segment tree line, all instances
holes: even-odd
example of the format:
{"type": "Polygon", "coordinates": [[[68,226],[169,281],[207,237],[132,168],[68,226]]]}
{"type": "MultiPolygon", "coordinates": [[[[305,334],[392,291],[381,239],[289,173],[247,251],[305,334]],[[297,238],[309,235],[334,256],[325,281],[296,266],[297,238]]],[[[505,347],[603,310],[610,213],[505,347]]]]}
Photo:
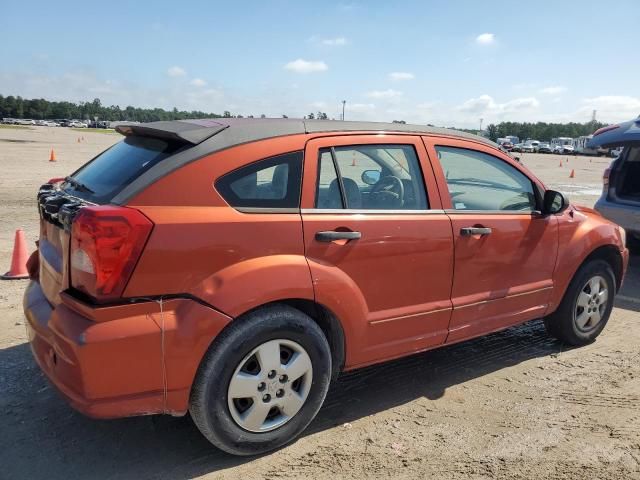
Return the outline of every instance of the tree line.
{"type": "Polygon", "coordinates": [[[528,139],[534,139],[542,141],[549,141],[553,138],[558,137],[568,137],[575,138],[592,134],[594,131],[607,125],[605,123],[594,121],[596,122],[578,123],[574,122],[566,123],[553,123],[539,122],[535,123],[521,122],[502,122],[496,125],[492,124],[488,125],[485,133],[491,140],[495,141],[499,138],[503,138],[509,135],[513,135],[519,137],[522,142],[528,139]]]}
{"type": "MultiPolygon", "coordinates": [[[[100,121],[130,121],[145,122],[203,118],[242,118],[242,115],[234,115],[229,111],[225,111],[221,114],[201,111],[197,110],[187,111],[177,109],[169,110],[158,108],[138,108],[131,106],[122,109],[119,105],[104,106],[99,98],[95,98],[92,102],[82,102],[76,103],[65,101],[50,101],[43,99],[25,99],[19,96],[6,96],[0,95],[0,118],[15,118],[20,119],[24,118],[36,120],[65,119],[94,120],[96,116],[100,121]]],[[[309,113],[306,118],[328,119],[327,114],[323,112],[309,113]]],[[[261,119],[267,116],[261,113],[261,119]]],[[[253,118],[252,114],[247,118],[253,118]]],[[[286,114],[281,117],[287,118],[286,114]]]]}
{"type": "MultiPolygon", "coordinates": [[[[112,121],[132,121],[145,122],[194,118],[219,118],[242,117],[242,115],[233,115],[228,110],[220,114],[196,110],[186,111],[177,109],[169,110],[158,108],[138,108],[131,106],[122,108],[118,105],[104,106],[98,97],[91,102],[50,101],[43,99],[25,99],[19,96],[0,96],[0,118],[25,118],[37,120],[54,119],[69,119],[92,120],[97,116],[99,120],[112,121]]],[[[498,124],[490,124],[483,133],[493,140],[511,135],[515,135],[523,141],[527,139],[549,140],[555,137],[577,137],[590,134],[606,124],[599,122],[577,123],[552,123],[502,122],[498,124]]],[[[305,118],[328,119],[327,114],[322,112],[308,114],[305,118]]],[[[406,123],[402,120],[393,120],[397,123],[406,123]]],[[[462,130],[477,133],[477,130],[462,130]]],[[[264,113],[260,117],[265,118],[264,113]]]]}

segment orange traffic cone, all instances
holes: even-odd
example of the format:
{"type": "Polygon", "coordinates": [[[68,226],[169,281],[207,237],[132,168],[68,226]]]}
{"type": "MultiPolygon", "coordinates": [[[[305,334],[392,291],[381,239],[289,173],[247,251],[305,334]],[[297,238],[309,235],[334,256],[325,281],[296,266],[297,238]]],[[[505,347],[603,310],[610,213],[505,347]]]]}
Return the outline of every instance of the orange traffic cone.
{"type": "Polygon", "coordinates": [[[10,270],[0,277],[2,279],[23,279],[29,277],[26,265],[28,257],[27,247],[25,241],[24,233],[21,229],[17,229],[15,234],[15,238],[11,266],[10,270]]]}
{"type": "Polygon", "coordinates": [[[57,162],[56,157],[54,149],[52,148],[50,152],[50,157],[49,161],[52,162],[57,162]]]}
{"type": "Polygon", "coordinates": [[[575,172],[573,168],[570,173],[569,178],[574,178],[575,176],[575,172]]]}
{"type": "Polygon", "coordinates": [[[559,163],[559,167],[562,167],[563,165],[562,161],[560,159],[559,163]]]}

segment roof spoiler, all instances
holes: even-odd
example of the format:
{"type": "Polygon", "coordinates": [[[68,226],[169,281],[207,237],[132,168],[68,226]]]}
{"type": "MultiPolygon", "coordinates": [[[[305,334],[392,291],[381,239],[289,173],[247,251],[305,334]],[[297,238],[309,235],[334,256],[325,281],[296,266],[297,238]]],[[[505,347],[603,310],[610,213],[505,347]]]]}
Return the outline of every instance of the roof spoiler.
{"type": "Polygon", "coordinates": [[[140,136],[163,139],[193,145],[199,144],[228,127],[228,125],[221,124],[210,120],[204,121],[162,121],[147,123],[138,123],[120,124],[114,128],[119,133],[126,136],[140,136]]]}
{"type": "Polygon", "coordinates": [[[627,144],[640,142],[640,117],[629,121],[607,126],[597,130],[587,144],[588,148],[621,146],[627,144]]]}

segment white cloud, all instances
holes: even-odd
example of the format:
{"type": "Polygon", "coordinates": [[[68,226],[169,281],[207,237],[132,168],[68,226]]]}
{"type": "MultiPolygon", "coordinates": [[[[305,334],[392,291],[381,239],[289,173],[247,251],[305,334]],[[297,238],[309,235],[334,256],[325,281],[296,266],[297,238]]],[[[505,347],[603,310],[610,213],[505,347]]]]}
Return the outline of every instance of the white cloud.
{"type": "Polygon", "coordinates": [[[321,40],[322,45],[333,46],[343,46],[347,44],[348,43],[346,38],[342,37],[338,37],[334,38],[330,38],[321,40]]]}
{"type": "Polygon", "coordinates": [[[477,44],[482,45],[490,45],[494,43],[495,41],[495,35],[492,33],[483,33],[479,35],[478,35],[475,40],[477,44]]]}
{"type": "Polygon", "coordinates": [[[207,85],[207,82],[202,79],[198,78],[195,78],[190,81],[191,86],[192,85],[198,87],[203,87],[207,85]]]}
{"type": "Polygon", "coordinates": [[[581,99],[582,106],[578,109],[578,114],[585,117],[585,121],[590,117],[592,110],[597,110],[597,118],[607,122],[616,122],[629,120],[637,117],[640,113],[640,97],[622,96],[616,96],[609,95],[590,98],[581,99]]]}
{"type": "Polygon", "coordinates": [[[283,67],[286,69],[298,73],[302,73],[304,74],[325,71],[329,69],[326,63],[322,61],[309,61],[302,59],[297,59],[297,60],[289,62],[283,67]]]}
{"type": "Polygon", "coordinates": [[[540,93],[548,95],[558,95],[567,91],[567,88],[563,86],[548,86],[550,87],[541,88],[540,93]]]}
{"type": "Polygon", "coordinates": [[[403,93],[399,91],[391,89],[385,90],[377,90],[371,91],[366,93],[366,96],[370,98],[383,99],[397,98],[403,95],[403,93]]]}
{"type": "Polygon", "coordinates": [[[415,77],[413,73],[405,72],[392,72],[388,75],[391,80],[397,81],[406,80],[413,80],[415,77]]]}
{"type": "Polygon", "coordinates": [[[517,98],[503,103],[498,103],[490,96],[485,94],[480,97],[469,99],[455,109],[461,112],[471,114],[478,116],[482,115],[495,118],[500,118],[507,114],[520,113],[535,110],[540,106],[540,102],[534,97],[517,98]]]}
{"type": "Polygon", "coordinates": [[[182,68],[178,66],[171,66],[167,71],[167,75],[171,77],[181,77],[185,76],[187,72],[182,68]]]}

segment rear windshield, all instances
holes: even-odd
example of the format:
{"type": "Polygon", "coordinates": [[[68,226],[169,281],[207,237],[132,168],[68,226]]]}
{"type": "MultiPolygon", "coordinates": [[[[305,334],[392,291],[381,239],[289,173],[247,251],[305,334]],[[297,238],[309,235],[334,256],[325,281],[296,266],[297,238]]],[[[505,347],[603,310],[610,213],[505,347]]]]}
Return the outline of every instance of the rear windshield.
{"type": "Polygon", "coordinates": [[[130,136],[102,153],[77,171],[71,176],[75,182],[67,182],[64,188],[76,196],[97,203],[107,203],[118,193],[134,180],[159,162],[181,149],[184,145],[157,138],[130,136]]]}

